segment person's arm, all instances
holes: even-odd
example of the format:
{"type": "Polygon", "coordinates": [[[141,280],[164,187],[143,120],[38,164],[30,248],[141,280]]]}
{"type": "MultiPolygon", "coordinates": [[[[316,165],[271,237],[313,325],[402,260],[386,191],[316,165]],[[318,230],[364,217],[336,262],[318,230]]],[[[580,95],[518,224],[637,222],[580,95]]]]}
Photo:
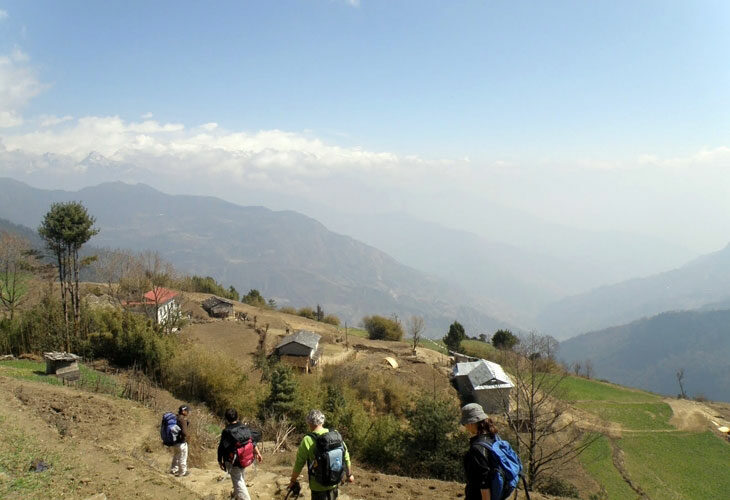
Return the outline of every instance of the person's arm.
{"type": "Polygon", "coordinates": [[[184,416],[181,415],[177,420],[178,420],[178,424],[181,430],[179,436],[178,441],[180,442],[184,442],[187,440],[188,434],[188,423],[184,416]]]}
{"type": "Polygon", "coordinates": [[[347,475],[346,480],[351,483],[354,482],[354,476],[351,470],[351,461],[348,449],[346,444],[343,440],[343,446],[345,451],[344,456],[344,460],[346,468],[346,473],[347,475]]]}
{"type": "Polygon", "coordinates": [[[217,452],[217,460],[221,469],[225,471],[225,463],[224,465],[225,457],[225,449],[223,436],[221,436],[218,447],[217,452]]]}
{"type": "Polygon", "coordinates": [[[306,435],[303,439],[298,449],[290,481],[290,486],[292,486],[297,480],[304,465],[310,457],[311,452],[314,442],[310,436],[306,435]]]}
{"type": "Polygon", "coordinates": [[[491,500],[491,496],[490,489],[481,489],[481,496],[482,500],[491,500]]]}

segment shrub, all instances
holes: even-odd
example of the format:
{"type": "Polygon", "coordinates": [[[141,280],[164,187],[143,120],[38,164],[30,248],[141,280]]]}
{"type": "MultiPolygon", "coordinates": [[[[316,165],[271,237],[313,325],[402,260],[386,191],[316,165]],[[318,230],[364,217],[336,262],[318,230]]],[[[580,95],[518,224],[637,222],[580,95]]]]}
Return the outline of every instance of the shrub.
{"type": "Polygon", "coordinates": [[[364,440],[358,452],[358,459],[370,464],[394,472],[409,472],[407,457],[403,457],[402,452],[403,433],[399,422],[391,415],[384,415],[374,419],[364,440]]]}
{"type": "Polygon", "coordinates": [[[540,479],[535,488],[540,493],[562,497],[575,498],[580,498],[580,493],[577,487],[571,483],[555,476],[549,475],[550,476],[545,476],[540,479]]]}
{"type": "Polygon", "coordinates": [[[199,345],[191,345],[179,350],[169,361],[166,366],[163,381],[164,386],[176,396],[184,400],[203,402],[215,413],[222,416],[227,408],[236,408],[243,414],[255,415],[256,403],[255,385],[247,384],[247,376],[242,370],[236,369],[237,365],[234,360],[221,353],[212,352],[199,345]]]}
{"type": "Polygon", "coordinates": [[[466,336],[464,328],[458,321],[454,321],[450,326],[447,335],[443,337],[443,341],[449,350],[454,351],[459,351],[461,346],[461,342],[466,339],[466,336]]]}
{"type": "Polygon", "coordinates": [[[296,315],[297,313],[297,309],[291,306],[283,306],[279,308],[279,311],[286,314],[296,315]]]}
{"type": "Polygon", "coordinates": [[[302,307],[297,311],[297,315],[310,319],[314,320],[315,318],[315,311],[310,307],[302,307]]]}
{"type": "Polygon", "coordinates": [[[268,308],[268,304],[266,300],[257,289],[251,289],[246,295],[241,298],[241,301],[249,305],[264,308],[268,308]]]}
{"type": "Polygon", "coordinates": [[[339,326],[341,323],[340,319],[337,316],[333,314],[328,314],[323,318],[322,322],[328,324],[336,326],[339,326]]]}
{"type": "Polygon", "coordinates": [[[463,452],[468,448],[468,440],[466,436],[459,428],[459,408],[450,401],[442,400],[427,396],[422,396],[407,414],[409,426],[405,434],[403,450],[410,463],[412,475],[431,477],[444,480],[461,480],[463,476],[462,461],[463,452]]]}
{"type": "Polygon", "coordinates": [[[400,341],[403,337],[404,333],[402,327],[398,321],[380,316],[376,315],[363,317],[363,324],[368,333],[370,339],[379,340],[400,341]]]}
{"type": "Polygon", "coordinates": [[[260,417],[263,421],[268,416],[278,417],[286,415],[290,420],[295,422],[299,421],[303,411],[297,400],[297,384],[291,369],[287,366],[283,364],[278,364],[271,373],[270,390],[268,397],[263,401],[260,411],[260,417]]]}
{"type": "Polygon", "coordinates": [[[496,331],[491,340],[493,346],[498,349],[505,349],[510,350],[514,348],[520,342],[519,338],[514,335],[511,331],[501,329],[496,331]]]}

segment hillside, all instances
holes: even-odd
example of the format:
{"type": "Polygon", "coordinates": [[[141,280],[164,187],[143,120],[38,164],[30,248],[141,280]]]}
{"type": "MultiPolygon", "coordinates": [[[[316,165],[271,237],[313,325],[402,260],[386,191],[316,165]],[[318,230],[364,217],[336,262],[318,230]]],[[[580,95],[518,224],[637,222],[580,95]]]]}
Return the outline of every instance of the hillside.
{"type": "Polygon", "coordinates": [[[592,360],[595,376],[608,379],[621,384],[637,386],[655,392],[665,394],[676,394],[680,391],[675,375],[680,368],[685,370],[685,389],[691,397],[700,394],[715,400],[730,401],[730,315],[730,310],[714,311],[695,311],[664,313],[654,317],[633,322],[626,325],[588,333],[560,343],[560,357],[569,362],[592,360]]]}
{"type": "Polygon", "coordinates": [[[311,306],[317,303],[352,324],[357,324],[365,314],[398,314],[402,319],[414,314],[423,315],[429,334],[440,336],[456,318],[470,331],[488,331],[509,325],[489,313],[497,308],[487,300],[477,300],[448,283],[401,264],[383,252],[348,237],[331,232],[315,220],[291,211],[272,211],[262,207],[244,207],[209,197],[166,195],[147,186],[110,183],[73,192],[40,190],[9,179],[0,179],[0,214],[12,222],[35,228],[52,202],[74,200],[82,201],[94,216],[101,231],[90,243],[96,246],[158,251],[180,269],[190,273],[211,276],[242,291],[257,287],[266,297],[274,297],[280,305],[311,306]]]}
{"type": "Polygon", "coordinates": [[[730,296],[730,245],[720,251],[700,257],[677,269],[659,274],[598,288],[589,292],[564,299],[547,307],[538,318],[540,329],[562,339],[582,333],[622,324],[641,318],[669,311],[698,309],[706,305],[726,301],[730,296]]]}
{"type": "MultiPolygon", "coordinates": [[[[600,286],[671,269],[693,257],[687,250],[656,239],[623,233],[582,231],[544,222],[536,218],[506,210],[502,207],[490,205],[490,210],[479,213],[481,219],[472,231],[458,230],[402,213],[368,214],[350,214],[311,207],[312,213],[335,231],[351,236],[385,251],[400,261],[429,273],[458,283],[473,294],[494,298],[521,326],[535,327],[537,314],[550,303],[600,286]]],[[[461,221],[449,221],[456,225],[461,221]]]]}

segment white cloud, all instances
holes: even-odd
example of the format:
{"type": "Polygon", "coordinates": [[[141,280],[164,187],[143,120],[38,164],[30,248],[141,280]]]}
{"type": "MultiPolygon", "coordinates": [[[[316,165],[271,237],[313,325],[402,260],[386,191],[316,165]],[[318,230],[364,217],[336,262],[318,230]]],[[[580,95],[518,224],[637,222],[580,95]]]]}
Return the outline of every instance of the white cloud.
{"type": "Polygon", "coordinates": [[[66,122],[73,120],[73,116],[67,115],[60,117],[53,115],[41,115],[39,118],[41,128],[42,127],[50,127],[66,122]]]}
{"type": "Polygon", "coordinates": [[[148,112],[141,115],[141,118],[146,120],[149,119],[153,118],[154,116],[152,112],[148,112]]]}
{"type": "Polygon", "coordinates": [[[7,11],[0,9],[0,21],[4,20],[9,17],[7,11]]]}
{"type": "Polygon", "coordinates": [[[10,54],[0,56],[0,127],[5,128],[17,126],[23,123],[21,112],[22,108],[34,97],[47,88],[38,79],[33,69],[28,64],[29,57],[16,47],[10,54]]]}

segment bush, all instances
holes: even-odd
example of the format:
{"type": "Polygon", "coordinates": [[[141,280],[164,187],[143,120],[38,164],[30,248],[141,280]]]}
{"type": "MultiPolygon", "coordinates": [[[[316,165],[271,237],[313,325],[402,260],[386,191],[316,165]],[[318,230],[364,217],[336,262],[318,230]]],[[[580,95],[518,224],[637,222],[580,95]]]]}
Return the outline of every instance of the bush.
{"type": "Polygon", "coordinates": [[[399,341],[402,340],[404,333],[402,327],[398,321],[380,316],[376,315],[363,318],[363,324],[368,334],[370,339],[377,340],[399,341]]]}
{"type": "Polygon", "coordinates": [[[519,338],[515,336],[512,332],[508,330],[504,330],[500,329],[493,335],[491,341],[493,346],[498,349],[503,349],[512,350],[520,342],[519,338]]]}
{"type": "Polygon", "coordinates": [[[278,309],[282,313],[294,315],[298,314],[297,313],[297,309],[291,306],[283,306],[278,309]]]}
{"type": "Polygon", "coordinates": [[[443,337],[443,341],[449,350],[454,351],[459,351],[461,346],[461,342],[466,339],[466,336],[464,328],[458,321],[454,321],[450,326],[447,335],[443,337]]]}
{"type": "Polygon", "coordinates": [[[540,479],[535,488],[539,492],[545,494],[563,497],[574,498],[580,498],[580,493],[575,485],[559,478],[555,476],[545,476],[540,479]]]}
{"type": "Polygon", "coordinates": [[[273,370],[271,374],[270,389],[268,397],[263,402],[260,409],[260,418],[263,420],[270,416],[277,418],[281,416],[287,416],[291,421],[296,422],[301,421],[301,416],[304,411],[297,401],[297,383],[291,370],[287,365],[279,364],[273,370]]]}
{"type": "Polygon", "coordinates": [[[315,311],[310,307],[302,307],[297,311],[297,315],[305,318],[314,320],[316,318],[315,313],[315,311]]]}
{"type": "Polygon", "coordinates": [[[212,352],[199,345],[191,345],[179,350],[169,361],[166,366],[163,381],[164,386],[177,397],[190,401],[204,402],[215,413],[222,417],[227,408],[237,408],[242,415],[254,415],[256,408],[256,397],[255,386],[247,383],[247,377],[243,371],[237,368],[237,362],[221,353],[212,352]]]}
{"type": "Polygon", "coordinates": [[[323,318],[322,322],[328,324],[336,326],[339,326],[341,323],[340,319],[337,316],[333,314],[328,314],[323,318]]]}
{"type": "Polygon", "coordinates": [[[407,414],[409,426],[404,438],[403,450],[411,468],[410,475],[435,478],[443,480],[454,480],[461,481],[463,477],[462,458],[464,452],[468,447],[468,438],[459,428],[459,408],[450,401],[442,400],[427,396],[422,396],[407,414]]]}
{"type": "Polygon", "coordinates": [[[204,277],[194,275],[183,280],[179,287],[187,291],[212,294],[221,297],[237,301],[239,300],[239,294],[235,287],[231,286],[226,290],[225,287],[210,276],[204,277]]]}
{"type": "Polygon", "coordinates": [[[264,308],[268,308],[269,306],[266,300],[257,289],[251,289],[246,295],[241,298],[241,301],[249,305],[264,308]]]}

